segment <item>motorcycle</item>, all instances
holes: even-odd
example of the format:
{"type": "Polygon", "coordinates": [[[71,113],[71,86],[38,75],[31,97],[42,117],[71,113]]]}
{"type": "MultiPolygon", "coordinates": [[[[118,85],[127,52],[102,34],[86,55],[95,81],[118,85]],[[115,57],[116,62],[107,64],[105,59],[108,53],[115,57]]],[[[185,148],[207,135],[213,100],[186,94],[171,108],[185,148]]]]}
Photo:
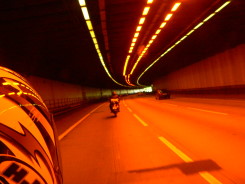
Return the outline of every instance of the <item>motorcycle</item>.
{"type": "Polygon", "coordinates": [[[110,102],[111,112],[115,115],[113,116],[117,117],[117,113],[119,112],[119,99],[117,98],[112,98],[111,100],[110,98],[110,102]]]}

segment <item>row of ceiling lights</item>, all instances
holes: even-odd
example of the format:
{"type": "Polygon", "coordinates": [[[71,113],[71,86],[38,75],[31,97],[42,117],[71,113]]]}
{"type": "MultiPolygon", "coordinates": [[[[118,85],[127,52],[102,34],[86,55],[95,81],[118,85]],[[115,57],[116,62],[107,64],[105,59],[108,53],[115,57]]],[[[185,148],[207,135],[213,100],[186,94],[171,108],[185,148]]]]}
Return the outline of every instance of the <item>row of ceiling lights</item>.
{"type": "Polygon", "coordinates": [[[152,36],[148,43],[144,49],[141,53],[134,65],[130,73],[131,74],[126,74],[126,72],[128,64],[130,57],[130,55],[132,52],[136,43],[143,25],[145,21],[147,15],[148,15],[150,8],[149,4],[152,4],[153,2],[152,0],[150,1],[148,0],[146,5],[143,10],[142,15],[140,18],[139,23],[136,28],[136,31],[132,40],[132,42],[127,55],[123,71],[123,75],[125,76],[125,80],[128,85],[134,86],[130,81],[130,77],[133,73],[137,65],[142,58],[144,56],[148,49],[157,37],[158,35],[169,20],[170,20],[173,15],[173,14],[178,8],[181,4],[180,2],[176,2],[169,13],[166,16],[164,20],[160,25],[159,27],[152,36]]]}
{"type": "Polygon", "coordinates": [[[83,15],[85,20],[90,33],[90,35],[93,41],[95,48],[100,60],[103,67],[109,77],[117,84],[122,86],[126,86],[122,84],[121,84],[114,79],[111,75],[108,69],[105,64],[103,56],[100,50],[98,42],[93,28],[92,23],[90,19],[90,18],[87,7],[85,0],[79,0],[79,2],[82,12],[83,15]]]}
{"type": "MultiPolygon", "coordinates": [[[[140,34],[140,30],[141,31],[147,15],[148,15],[150,8],[150,6],[153,2],[153,0],[147,0],[146,6],[145,6],[143,10],[142,15],[139,20],[139,22],[136,28],[136,30],[129,49],[128,54],[126,58],[126,59],[123,70],[123,74],[125,77],[126,73],[128,62],[131,56],[130,55],[132,52],[136,44],[138,38],[140,34]]],[[[129,84],[127,81],[127,80],[125,81],[129,84]]]]}
{"type": "Polygon", "coordinates": [[[204,20],[200,22],[191,30],[184,36],[176,42],[163,53],[146,68],[141,74],[138,78],[137,80],[137,84],[140,85],[142,85],[139,82],[140,79],[145,73],[147,71],[157,62],[164,56],[169,52],[176,46],[184,40],[189,36],[196,30],[199,28],[205,23],[209,20],[215,15],[219,12],[225,7],[229,4],[230,4],[231,1],[227,1],[217,9],[211,14],[204,19],[204,20]]]}
{"type": "MultiPolygon", "coordinates": [[[[159,33],[160,33],[162,28],[166,25],[167,21],[169,21],[173,14],[173,12],[177,10],[181,3],[175,3],[171,10],[171,13],[167,14],[167,15],[164,20],[151,38],[151,39],[141,53],[139,57],[133,67],[130,73],[131,74],[126,75],[126,71],[129,59],[130,59],[130,55],[132,52],[136,43],[136,42],[146,18],[146,15],[149,13],[150,7],[149,5],[153,3],[153,0],[147,0],[147,5],[144,9],[142,13],[142,17],[140,18],[139,23],[136,29],[136,31],[132,40],[132,42],[128,52],[129,54],[127,55],[123,71],[123,74],[127,83],[132,86],[133,85],[130,81],[130,75],[132,74],[136,67],[138,63],[146,52],[150,46],[154,41],[159,33]]],[[[122,86],[124,86],[116,81],[111,75],[108,70],[106,66],[97,41],[93,28],[89,15],[86,5],[85,0],[79,0],[83,15],[90,33],[92,39],[101,62],[108,76],[116,83],[122,86]]],[[[161,58],[171,50],[193,32],[218,12],[231,2],[232,1],[227,1],[225,4],[218,9],[212,14],[208,16],[205,20],[201,22],[190,31],[183,37],[172,46],[168,49],[151,64],[146,69],[139,77],[137,80],[138,85],[140,85],[139,80],[147,70],[148,70],[161,58]]]]}
{"type": "Polygon", "coordinates": [[[161,23],[159,27],[152,36],[148,43],[144,49],[139,56],[130,73],[132,75],[137,65],[142,58],[145,54],[151,45],[157,37],[158,35],[166,25],[169,20],[170,20],[173,15],[174,12],[178,9],[181,4],[180,2],[176,2],[173,6],[170,12],[171,13],[168,13],[165,17],[164,21],[161,23]]]}

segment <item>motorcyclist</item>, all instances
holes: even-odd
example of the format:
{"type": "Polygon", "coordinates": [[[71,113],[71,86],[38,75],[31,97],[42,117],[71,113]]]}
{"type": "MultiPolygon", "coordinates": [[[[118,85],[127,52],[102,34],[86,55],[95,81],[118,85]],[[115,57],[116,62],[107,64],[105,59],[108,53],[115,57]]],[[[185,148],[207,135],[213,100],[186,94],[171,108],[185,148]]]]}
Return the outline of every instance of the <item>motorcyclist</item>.
{"type": "Polygon", "coordinates": [[[120,106],[119,105],[120,99],[119,95],[116,95],[118,94],[114,91],[113,90],[111,97],[109,99],[110,104],[109,105],[111,112],[112,112],[113,103],[111,103],[111,99],[118,99],[119,112],[120,110],[120,106]]]}

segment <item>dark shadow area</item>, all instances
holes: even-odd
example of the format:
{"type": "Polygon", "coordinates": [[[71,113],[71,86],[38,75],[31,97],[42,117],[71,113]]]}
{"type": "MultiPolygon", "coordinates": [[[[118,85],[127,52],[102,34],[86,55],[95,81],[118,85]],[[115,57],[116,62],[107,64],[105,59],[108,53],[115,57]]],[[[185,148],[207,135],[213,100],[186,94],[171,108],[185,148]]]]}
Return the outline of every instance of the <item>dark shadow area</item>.
{"type": "Polygon", "coordinates": [[[1,184],[10,184],[1,176],[0,175],[0,180],[1,184]]]}
{"type": "Polygon", "coordinates": [[[149,172],[160,170],[164,170],[168,169],[177,168],[181,170],[185,175],[189,175],[204,171],[210,171],[219,170],[221,169],[214,161],[210,160],[199,160],[201,161],[196,161],[188,163],[173,164],[165,166],[152,168],[149,168],[137,170],[131,170],[127,172],[132,173],[149,172]]]}
{"type": "Polygon", "coordinates": [[[109,119],[116,118],[118,116],[112,115],[110,116],[108,116],[104,119],[109,119]]]}

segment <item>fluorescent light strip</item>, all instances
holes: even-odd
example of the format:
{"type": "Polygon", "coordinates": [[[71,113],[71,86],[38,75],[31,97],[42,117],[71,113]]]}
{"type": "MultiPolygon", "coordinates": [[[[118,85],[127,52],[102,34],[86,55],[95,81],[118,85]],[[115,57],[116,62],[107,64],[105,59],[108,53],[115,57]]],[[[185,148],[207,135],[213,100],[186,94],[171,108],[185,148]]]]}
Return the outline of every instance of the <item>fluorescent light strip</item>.
{"type": "Polygon", "coordinates": [[[159,28],[159,29],[164,27],[166,24],[166,22],[162,22],[159,28]]]}
{"type": "Polygon", "coordinates": [[[173,15],[172,13],[168,14],[167,15],[165,18],[165,21],[169,21],[170,19],[173,15]]]}
{"type": "Polygon", "coordinates": [[[138,32],[141,31],[142,27],[143,26],[137,26],[136,32],[137,30],[138,32]]]}
{"type": "Polygon", "coordinates": [[[86,6],[85,0],[79,0],[80,7],[81,6],[86,6]]]}
{"type": "Polygon", "coordinates": [[[171,10],[173,12],[177,10],[181,4],[180,2],[176,3],[175,4],[171,10]]]}
{"type": "Polygon", "coordinates": [[[139,33],[137,31],[134,35],[135,38],[139,36],[139,33]]]}
{"type": "Polygon", "coordinates": [[[79,0],[79,4],[80,4],[83,15],[87,25],[89,31],[95,47],[97,53],[99,57],[101,63],[108,76],[117,84],[122,86],[129,87],[127,86],[126,86],[122,84],[121,84],[114,79],[111,75],[104,61],[103,57],[99,48],[98,41],[97,41],[95,33],[94,34],[92,23],[89,16],[88,9],[87,9],[85,0],[79,0]]]}
{"type": "MultiPolygon", "coordinates": [[[[126,59],[125,66],[124,64],[124,69],[123,73],[126,73],[126,69],[128,64],[129,58],[130,60],[130,55],[128,55],[126,59]]],[[[126,75],[125,74],[125,76],[126,76],[126,75]]]]}
{"type": "Polygon", "coordinates": [[[159,34],[161,31],[161,29],[158,29],[155,33],[155,34],[159,34]]]}
{"type": "MultiPolygon", "coordinates": [[[[150,6],[148,5],[146,6],[145,6],[143,10],[142,15],[140,18],[138,25],[136,28],[136,31],[132,40],[131,45],[128,51],[129,55],[130,54],[132,53],[136,42],[137,42],[137,38],[139,37],[140,33],[141,30],[146,18],[146,15],[148,15],[150,8],[150,6]],[[133,43],[133,47],[132,45],[133,43]]],[[[124,66],[123,73],[124,77],[126,74],[126,70],[128,61],[126,58],[124,66]]],[[[149,4],[153,3],[153,0],[147,0],[147,4],[149,4]]]]}
{"type": "Polygon", "coordinates": [[[211,14],[202,21],[203,22],[198,23],[195,27],[179,40],[175,43],[162,54],[153,62],[144,70],[138,78],[137,80],[137,84],[141,86],[142,86],[139,82],[140,79],[146,72],[147,71],[157,62],[169,52],[178,44],[181,42],[190,35],[202,25],[209,20],[215,15],[222,9],[228,5],[231,1],[228,1],[226,2],[213,13],[211,14]]]}
{"type": "MultiPolygon", "coordinates": [[[[149,39],[149,41],[146,47],[147,47],[147,49],[149,48],[152,43],[153,43],[157,36],[157,34],[159,34],[161,32],[162,28],[166,26],[167,22],[166,21],[170,20],[170,19],[173,15],[174,14],[170,13],[166,15],[164,22],[161,23],[161,24],[154,35],[152,37],[150,41],[149,39]]],[[[130,73],[132,75],[136,67],[143,56],[146,52],[146,49],[144,52],[143,50],[133,67],[130,73]]],[[[172,12],[173,10],[176,11],[178,7],[179,7],[181,3],[178,2],[177,4],[176,2],[171,10],[172,12]]]]}
{"type": "Polygon", "coordinates": [[[89,30],[92,30],[93,28],[90,20],[87,20],[86,23],[89,30]]]}
{"type": "Polygon", "coordinates": [[[148,4],[152,4],[153,2],[153,0],[148,0],[147,3],[148,4]]]}
{"type": "Polygon", "coordinates": [[[214,12],[217,13],[227,6],[231,1],[228,1],[226,2],[220,7],[214,12]]]}
{"type": "Polygon", "coordinates": [[[87,8],[88,7],[82,7],[81,10],[82,8],[82,12],[84,16],[85,21],[86,20],[90,20],[89,14],[87,8]]]}
{"type": "Polygon", "coordinates": [[[145,7],[142,15],[147,15],[150,9],[150,7],[148,6],[146,7],[145,7]]]}

